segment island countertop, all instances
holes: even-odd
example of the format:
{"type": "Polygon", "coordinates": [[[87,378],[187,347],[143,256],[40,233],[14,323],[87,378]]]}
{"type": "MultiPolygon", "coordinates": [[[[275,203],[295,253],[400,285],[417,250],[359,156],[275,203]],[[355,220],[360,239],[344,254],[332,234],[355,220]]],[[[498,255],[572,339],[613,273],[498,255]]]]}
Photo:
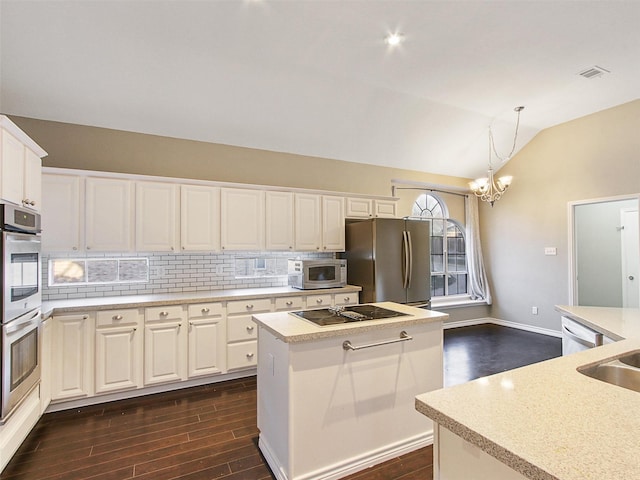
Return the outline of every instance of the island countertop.
{"type": "MultiPolygon", "coordinates": [[[[482,378],[460,385],[416,396],[416,409],[439,424],[530,479],[579,480],[625,479],[640,478],[640,465],[637,454],[640,444],[637,433],[640,429],[640,393],[609,384],[578,373],[577,368],[616,358],[631,351],[640,350],[640,336],[600,347],[482,378]]],[[[640,309],[613,309],[594,307],[563,307],[556,307],[562,312],[586,321],[594,328],[607,331],[615,338],[622,338],[622,333],[629,334],[633,329],[615,330],[633,319],[640,322],[640,309]]]]}
{"type": "Polygon", "coordinates": [[[443,313],[390,302],[381,302],[373,304],[381,307],[405,313],[405,316],[358,322],[350,322],[327,326],[319,326],[311,322],[292,315],[286,312],[277,312],[253,315],[254,322],[268,330],[277,338],[287,343],[307,342],[319,339],[369,331],[427,323],[446,320],[450,315],[443,313]]]}

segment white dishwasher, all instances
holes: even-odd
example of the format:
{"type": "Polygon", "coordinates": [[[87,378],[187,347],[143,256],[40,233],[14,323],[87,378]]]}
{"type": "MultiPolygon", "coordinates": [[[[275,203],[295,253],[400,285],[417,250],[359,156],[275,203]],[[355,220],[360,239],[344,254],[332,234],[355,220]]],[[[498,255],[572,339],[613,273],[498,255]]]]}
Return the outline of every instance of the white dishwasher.
{"type": "Polygon", "coordinates": [[[597,332],[566,316],[562,316],[562,355],[566,355],[588,349],[603,345],[604,337],[602,333],[597,332]]]}

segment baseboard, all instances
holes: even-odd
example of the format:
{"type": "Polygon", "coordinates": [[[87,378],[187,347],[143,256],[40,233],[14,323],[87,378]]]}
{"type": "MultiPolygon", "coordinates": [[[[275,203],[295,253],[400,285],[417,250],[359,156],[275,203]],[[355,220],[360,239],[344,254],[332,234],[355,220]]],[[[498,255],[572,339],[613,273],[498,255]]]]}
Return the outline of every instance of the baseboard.
{"type": "Polygon", "coordinates": [[[498,319],[490,317],[480,318],[460,321],[446,322],[443,325],[443,329],[447,329],[454,328],[477,325],[486,324],[488,323],[522,330],[554,337],[561,338],[561,332],[559,331],[543,328],[530,325],[498,319]]]}
{"type": "Polygon", "coordinates": [[[259,437],[258,445],[273,474],[277,480],[336,480],[400,456],[433,444],[434,440],[433,429],[428,432],[384,447],[378,450],[325,467],[320,470],[309,472],[290,478],[286,474],[280,463],[263,437],[259,437]]]}

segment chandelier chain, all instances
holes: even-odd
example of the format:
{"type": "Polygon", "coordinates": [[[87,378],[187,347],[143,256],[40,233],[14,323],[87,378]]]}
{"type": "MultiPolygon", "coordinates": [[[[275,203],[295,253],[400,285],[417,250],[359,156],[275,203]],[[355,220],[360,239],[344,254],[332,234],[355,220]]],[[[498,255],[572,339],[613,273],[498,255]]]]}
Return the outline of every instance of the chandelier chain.
{"type": "Polygon", "coordinates": [[[491,152],[502,162],[509,160],[515,151],[518,133],[520,120],[520,112],[525,108],[521,106],[514,109],[517,113],[517,117],[514,136],[513,143],[511,150],[508,155],[504,158],[499,155],[495,147],[494,139],[492,131],[490,125],[489,130],[490,149],[489,156],[489,166],[491,167],[491,152]]]}

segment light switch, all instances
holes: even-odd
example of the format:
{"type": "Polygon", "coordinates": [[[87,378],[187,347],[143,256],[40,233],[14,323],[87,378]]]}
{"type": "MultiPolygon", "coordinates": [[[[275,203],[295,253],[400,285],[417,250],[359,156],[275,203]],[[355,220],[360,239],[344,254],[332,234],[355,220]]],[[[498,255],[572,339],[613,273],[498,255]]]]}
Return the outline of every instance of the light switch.
{"type": "Polygon", "coordinates": [[[553,256],[557,255],[557,248],[555,247],[545,247],[544,251],[545,255],[549,256],[553,256]]]}

